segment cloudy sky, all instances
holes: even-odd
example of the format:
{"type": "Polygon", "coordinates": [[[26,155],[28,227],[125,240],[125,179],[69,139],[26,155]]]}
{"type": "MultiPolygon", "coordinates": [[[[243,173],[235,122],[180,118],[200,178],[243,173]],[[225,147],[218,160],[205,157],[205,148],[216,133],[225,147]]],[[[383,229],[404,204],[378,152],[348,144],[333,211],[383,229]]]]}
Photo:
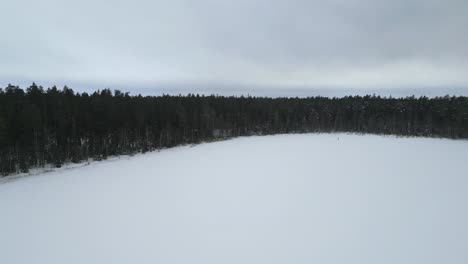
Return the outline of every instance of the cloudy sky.
{"type": "Polygon", "coordinates": [[[331,0],[325,1],[303,0],[118,0],[108,1],[86,0],[75,1],[55,0],[7,0],[0,3],[0,87],[10,83],[24,85],[34,81],[46,86],[52,84],[92,89],[109,87],[137,91],[159,88],[188,91],[206,88],[228,91],[239,89],[247,92],[264,91],[320,91],[339,89],[353,91],[414,89],[420,91],[456,89],[468,95],[468,0],[331,0]]]}

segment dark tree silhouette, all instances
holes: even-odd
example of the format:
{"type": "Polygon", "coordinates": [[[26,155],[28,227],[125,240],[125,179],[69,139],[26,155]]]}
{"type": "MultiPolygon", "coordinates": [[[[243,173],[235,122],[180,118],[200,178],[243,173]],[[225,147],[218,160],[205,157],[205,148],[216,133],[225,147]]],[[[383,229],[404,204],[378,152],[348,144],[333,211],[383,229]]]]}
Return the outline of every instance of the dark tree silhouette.
{"type": "Polygon", "coordinates": [[[314,97],[306,98],[285,98],[204,96],[190,94],[186,96],[131,96],[127,93],[107,89],[90,94],[78,93],[67,87],[60,90],[55,87],[45,89],[33,83],[26,91],[12,85],[0,90],[0,173],[4,175],[26,171],[31,168],[52,164],[59,167],[66,162],[78,162],[90,159],[100,160],[112,155],[127,154],[150,151],[182,144],[195,143],[248,135],[260,135],[284,133],[339,132],[369,133],[391,135],[441,137],[457,139],[468,138],[468,97],[435,97],[382,98],[378,96],[351,96],[340,98],[314,97]]]}

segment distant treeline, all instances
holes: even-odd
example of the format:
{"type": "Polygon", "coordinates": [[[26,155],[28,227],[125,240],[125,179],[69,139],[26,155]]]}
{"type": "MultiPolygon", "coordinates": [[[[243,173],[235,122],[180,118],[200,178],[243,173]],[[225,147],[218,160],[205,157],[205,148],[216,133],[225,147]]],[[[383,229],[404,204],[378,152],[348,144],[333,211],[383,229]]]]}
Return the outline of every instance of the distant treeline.
{"type": "Polygon", "coordinates": [[[26,91],[12,85],[0,90],[0,174],[5,175],[18,172],[25,172],[32,168],[52,164],[58,167],[67,162],[78,162],[90,159],[104,159],[109,156],[142,152],[184,144],[215,140],[247,135],[261,135],[283,133],[329,132],[347,132],[454,138],[468,138],[468,97],[428,97],[384,98],[376,96],[350,96],[342,98],[313,97],[307,98],[281,98],[208,96],[189,94],[185,96],[131,96],[127,93],[107,89],[92,93],[77,93],[66,87],[60,90],[55,87],[45,89],[33,83],[26,91]]]}

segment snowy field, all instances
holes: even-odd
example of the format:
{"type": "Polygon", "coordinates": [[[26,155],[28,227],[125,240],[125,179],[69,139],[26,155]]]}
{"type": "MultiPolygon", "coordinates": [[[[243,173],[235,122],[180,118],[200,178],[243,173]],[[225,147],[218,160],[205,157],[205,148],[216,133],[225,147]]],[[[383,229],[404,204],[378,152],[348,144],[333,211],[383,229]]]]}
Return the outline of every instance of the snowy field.
{"type": "Polygon", "coordinates": [[[468,263],[468,141],[331,134],[321,135],[287,135],[243,138],[189,147],[180,147],[118,160],[98,162],[88,166],[28,177],[0,184],[0,263],[10,264],[21,263],[67,264],[76,263],[163,263],[238,264],[311,263],[386,263],[393,264],[468,263]]]}

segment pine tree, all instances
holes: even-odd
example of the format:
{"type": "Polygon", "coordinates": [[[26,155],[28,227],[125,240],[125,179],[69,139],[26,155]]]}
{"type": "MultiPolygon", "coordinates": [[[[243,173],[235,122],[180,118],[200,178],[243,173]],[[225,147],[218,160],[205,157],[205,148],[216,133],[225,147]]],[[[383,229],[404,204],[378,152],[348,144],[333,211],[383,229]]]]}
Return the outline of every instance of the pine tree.
{"type": "Polygon", "coordinates": [[[468,97],[383,98],[378,96],[351,96],[340,98],[312,97],[308,98],[261,98],[248,96],[233,97],[195,95],[181,96],[132,96],[117,90],[113,92],[107,89],[90,94],[84,93],[80,94],[65,86],[62,90],[53,87],[46,90],[34,83],[24,91],[17,86],[9,85],[4,90],[0,89],[0,173],[5,174],[47,164],[61,165],[66,162],[78,162],[89,159],[103,159],[110,155],[129,154],[183,144],[214,140],[244,135],[286,133],[319,132],[349,132],[461,138],[468,138],[468,97]]]}

